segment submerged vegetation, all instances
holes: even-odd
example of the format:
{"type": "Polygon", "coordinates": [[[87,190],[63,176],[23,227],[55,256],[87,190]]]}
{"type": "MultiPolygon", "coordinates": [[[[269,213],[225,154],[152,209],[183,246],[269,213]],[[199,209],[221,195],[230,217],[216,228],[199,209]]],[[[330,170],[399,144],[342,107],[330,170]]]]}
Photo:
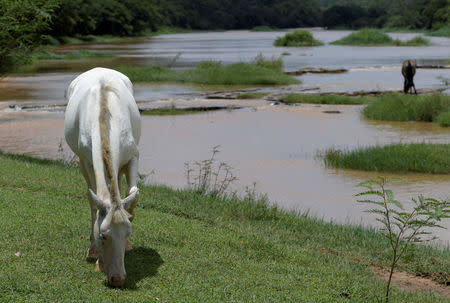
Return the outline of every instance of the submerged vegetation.
{"type": "MultiPolygon", "coordinates": [[[[379,97],[373,102],[369,103],[362,111],[364,117],[372,119],[390,121],[412,121],[433,122],[437,122],[438,116],[442,113],[450,111],[450,96],[440,94],[416,96],[408,95],[393,94],[391,95],[383,95],[379,97]]],[[[442,116],[441,121],[445,121],[445,116],[442,116]]]]}
{"type": "Polygon", "coordinates": [[[352,97],[340,95],[326,95],[308,94],[290,93],[292,94],[287,94],[281,97],[280,101],[286,104],[306,103],[315,104],[364,104],[368,102],[369,98],[365,97],[352,97]]]}
{"type": "Polygon", "coordinates": [[[251,85],[283,85],[300,83],[300,81],[285,74],[280,70],[276,68],[268,67],[259,64],[239,63],[228,65],[223,65],[218,62],[203,62],[193,69],[189,70],[172,70],[160,66],[144,67],[139,67],[123,66],[118,68],[118,70],[128,76],[132,82],[176,82],[206,84],[215,84],[234,85],[238,84],[251,85]]]}
{"type": "MultiPolygon", "coordinates": [[[[373,275],[370,267],[389,267],[392,254],[388,248],[388,240],[376,231],[356,226],[348,226],[329,223],[305,215],[286,212],[251,194],[239,198],[232,196],[228,198],[214,197],[193,191],[172,189],[162,186],[140,186],[141,197],[137,207],[130,241],[135,248],[125,254],[127,280],[122,290],[109,289],[104,282],[104,274],[92,271],[95,265],[84,260],[89,241],[90,212],[84,180],[79,169],[52,161],[0,154],[0,185],[4,201],[14,201],[14,207],[7,203],[1,203],[3,239],[0,248],[0,262],[8,265],[6,272],[0,276],[1,301],[88,301],[94,298],[100,301],[180,301],[217,302],[229,300],[248,302],[272,301],[277,302],[345,302],[349,296],[353,302],[379,302],[386,286],[373,275]]],[[[450,250],[440,250],[424,245],[412,245],[398,261],[397,268],[415,275],[427,275],[442,283],[446,283],[450,274],[450,250]]],[[[449,302],[446,298],[430,292],[415,291],[411,293],[393,287],[390,294],[391,302],[408,303],[430,303],[449,302]]]]}
{"type": "Polygon", "coordinates": [[[316,39],[315,40],[313,36],[309,31],[305,30],[295,30],[292,32],[288,33],[283,37],[279,37],[275,40],[274,44],[275,46],[296,47],[306,47],[319,46],[324,44],[316,39]]]}
{"type": "Polygon", "coordinates": [[[325,165],[330,167],[372,171],[401,173],[410,172],[438,174],[450,174],[450,144],[440,144],[418,143],[416,144],[395,144],[383,146],[365,147],[358,148],[355,150],[341,150],[333,148],[328,149],[319,153],[319,157],[323,158],[325,165]]]}
{"type": "Polygon", "coordinates": [[[388,45],[397,46],[426,46],[430,44],[430,41],[424,37],[418,36],[404,42],[399,40],[394,40],[387,34],[381,30],[375,29],[366,28],[350,34],[346,36],[339,40],[333,42],[330,44],[339,45],[366,46],[390,46],[388,45]]]}

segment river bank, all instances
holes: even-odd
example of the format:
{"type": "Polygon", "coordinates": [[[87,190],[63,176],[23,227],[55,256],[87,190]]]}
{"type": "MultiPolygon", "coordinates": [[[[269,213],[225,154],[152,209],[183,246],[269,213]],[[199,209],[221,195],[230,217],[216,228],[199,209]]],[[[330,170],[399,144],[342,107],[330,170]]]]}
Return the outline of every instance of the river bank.
{"type": "MultiPolygon", "coordinates": [[[[388,244],[384,237],[370,229],[327,223],[305,214],[288,213],[268,204],[266,200],[252,196],[241,199],[227,199],[213,198],[183,190],[175,190],[162,186],[141,186],[141,197],[136,212],[131,239],[134,249],[126,254],[125,261],[128,277],[123,290],[111,290],[103,283],[104,275],[93,270],[94,266],[83,259],[89,243],[89,209],[85,193],[85,183],[78,169],[58,162],[1,154],[0,181],[3,197],[14,202],[14,208],[4,203],[0,206],[5,218],[1,223],[5,232],[0,257],[3,264],[9,264],[7,274],[0,276],[0,287],[4,289],[0,294],[1,300],[87,300],[94,297],[100,300],[123,301],[180,301],[193,299],[205,302],[236,300],[261,302],[269,298],[274,301],[299,302],[303,301],[326,302],[343,302],[349,298],[354,302],[377,302],[384,296],[384,284],[372,270],[387,267],[389,255],[388,244]],[[19,232],[23,235],[20,239],[14,236],[19,232]]],[[[450,260],[449,249],[439,250],[426,246],[413,246],[406,257],[400,261],[399,270],[426,277],[431,288],[401,290],[395,287],[391,295],[392,302],[448,302],[448,288],[438,283],[448,283],[450,260]]],[[[414,278],[410,278],[409,285],[414,284],[414,278]]]]}

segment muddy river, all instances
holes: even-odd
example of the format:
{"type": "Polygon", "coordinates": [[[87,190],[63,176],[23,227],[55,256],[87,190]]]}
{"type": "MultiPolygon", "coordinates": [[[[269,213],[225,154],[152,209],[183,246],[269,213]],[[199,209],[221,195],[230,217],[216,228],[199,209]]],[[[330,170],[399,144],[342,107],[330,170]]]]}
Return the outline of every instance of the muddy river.
{"type": "MultiPolygon", "coordinates": [[[[244,109],[211,112],[182,116],[142,116],[142,127],[140,173],[149,174],[148,182],[180,187],[186,186],[184,162],[204,160],[209,157],[214,146],[221,145],[217,159],[231,164],[238,179],[232,188],[240,191],[256,182],[256,191],[267,194],[272,202],[289,209],[307,210],[315,216],[333,221],[358,224],[374,224],[374,219],[365,214],[363,205],[359,205],[353,195],[358,192],[357,183],[381,175],[398,179],[391,186],[398,199],[405,201],[420,194],[445,199],[449,198],[450,176],[418,174],[394,175],[331,169],[325,167],[316,157],[317,152],[332,147],[352,149],[356,147],[399,142],[433,142],[450,143],[450,130],[428,123],[381,123],[362,119],[360,115],[361,106],[323,106],[305,105],[295,106],[271,105],[266,100],[243,101],[244,109]],[[340,112],[335,114],[324,113],[330,110],[340,112]]],[[[450,38],[430,38],[434,45],[427,47],[347,47],[327,45],[315,48],[277,48],[272,46],[273,40],[284,33],[253,33],[245,31],[232,31],[221,33],[206,33],[163,35],[131,43],[111,43],[64,47],[61,51],[84,49],[113,52],[120,57],[95,61],[71,62],[50,62],[42,65],[41,73],[4,78],[0,83],[0,150],[53,158],[70,157],[63,139],[63,108],[53,112],[38,111],[28,112],[7,108],[12,104],[64,104],[64,91],[69,82],[82,71],[94,66],[169,64],[177,54],[182,53],[174,64],[174,68],[187,68],[205,60],[214,60],[229,63],[252,60],[260,51],[267,57],[276,57],[287,51],[290,55],[283,56],[286,71],[307,67],[346,68],[350,71],[344,74],[299,76],[304,84],[277,88],[260,87],[261,90],[294,91],[313,87],[320,91],[348,91],[366,89],[400,89],[403,84],[399,69],[402,59],[411,58],[428,64],[445,65],[449,57],[450,38]]],[[[164,83],[160,84],[135,84],[136,100],[164,106],[171,104],[213,104],[219,102],[237,105],[242,101],[230,100],[220,101],[206,100],[201,96],[205,91],[222,90],[227,88],[164,83]]],[[[450,78],[449,69],[419,69],[415,81],[418,88],[438,88],[444,85],[438,77],[450,78]]],[[[347,34],[347,31],[313,31],[314,37],[325,42],[334,41],[347,34]]],[[[439,230],[435,233],[445,242],[450,243],[450,230],[439,230]]],[[[404,40],[411,38],[412,34],[394,34],[396,38],[404,40]]]]}

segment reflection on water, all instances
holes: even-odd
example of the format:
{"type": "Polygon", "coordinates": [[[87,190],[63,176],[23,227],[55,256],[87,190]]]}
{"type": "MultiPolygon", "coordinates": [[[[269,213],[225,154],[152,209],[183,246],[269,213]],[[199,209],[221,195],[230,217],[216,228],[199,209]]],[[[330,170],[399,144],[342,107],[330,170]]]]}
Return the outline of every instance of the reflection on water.
{"type": "MultiPolygon", "coordinates": [[[[377,177],[380,173],[327,169],[315,158],[316,152],[330,147],[347,148],[396,142],[450,142],[450,130],[423,123],[379,123],[362,121],[359,116],[360,106],[320,106],[304,105],[293,107],[279,107],[259,106],[257,110],[224,111],[182,116],[156,117],[142,116],[142,137],[140,147],[140,173],[154,172],[151,178],[154,182],[182,188],[186,185],[184,162],[208,159],[213,146],[220,145],[219,161],[224,161],[233,166],[239,180],[234,189],[242,191],[245,186],[257,182],[257,191],[267,193],[271,201],[289,209],[309,210],[314,215],[339,222],[374,223],[374,219],[363,213],[364,206],[356,204],[354,194],[358,192],[357,184],[365,179],[377,177]],[[331,115],[322,112],[328,109],[338,109],[342,113],[331,115]]],[[[59,157],[58,146],[63,135],[62,114],[18,113],[14,122],[0,123],[0,149],[13,152],[20,152],[47,157],[59,157]]],[[[407,174],[403,175],[383,174],[389,177],[400,177],[401,181],[394,181],[391,186],[399,200],[406,201],[420,193],[438,198],[449,198],[448,187],[450,183],[450,175],[407,174]]],[[[442,238],[450,242],[450,233],[446,230],[437,233],[442,238]]]]}

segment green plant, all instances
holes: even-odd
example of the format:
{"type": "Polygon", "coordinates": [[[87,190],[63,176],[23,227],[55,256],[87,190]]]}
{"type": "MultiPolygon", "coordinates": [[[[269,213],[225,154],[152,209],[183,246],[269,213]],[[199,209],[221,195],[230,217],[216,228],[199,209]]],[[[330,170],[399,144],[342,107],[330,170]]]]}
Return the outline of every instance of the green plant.
{"type": "Polygon", "coordinates": [[[304,30],[294,30],[293,32],[289,33],[288,33],[283,37],[279,37],[275,40],[274,45],[276,46],[299,47],[318,46],[323,45],[323,43],[315,39],[314,38],[312,34],[308,31],[304,30]]]}
{"type": "Polygon", "coordinates": [[[395,199],[392,190],[384,188],[387,182],[383,177],[376,180],[368,180],[359,184],[358,186],[366,188],[366,190],[355,195],[359,197],[370,197],[363,200],[358,200],[358,202],[371,204],[377,207],[365,211],[379,216],[375,219],[382,224],[382,232],[387,238],[392,251],[392,255],[389,278],[386,286],[385,303],[389,302],[389,295],[392,276],[398,261],[411,243],[418,243],[431,240],[423,237],[428,237],[432,233],[425,228],[445,228],[438,224],[441,219],[450,217],[450,204],[447,202],[421,196],[412,199],[413,204],[412,209],[406,210],[401,202],[395,199]]]}
{"type": "Polygon", "coordinates": [[[261,54],[263,53],[260,53],[254,58],[253,63],[254,64],[261,67],[272,69],[278,71],[282,71],[283,63],[283,61],[281,57],[278,58],[272,57],[272,59],[267,59],[261,54]]]}
{"type": "Polygon", "coordinates": [[[377,171],[399,173],[407,173],[412,172],[434,174],[450,174],[450,144],[417,143],[403,144],[399,144],[391,144],[383,146],[375,146],[359,147],[353,150],[342,150],[331,148],[322,151],[317,154],[317,158],[322,158],[326,167],[362,170],[369,171],[377,171]]]}
{"type": "Polygon", "coordinates": [[[443,112],[437,116],[436,121],[440,126],[445,127],[450,127],[450,111],[446,112],[443,112]]]}
{"type": "Polygon", "coordinates": [[[192,164],[186,161],[185,165],[188,188],[193,191],[200,194],[208,195],[212,197],[225,197],[228,189],[231,183],[238,179],[233,173],[231,166],[224,162],[219,163],[217,167],[215,165],[215,157],[219,150],[219,146],[214,146],[212,152],[211,158],[201,161],[196,161],[192,164]]]}

